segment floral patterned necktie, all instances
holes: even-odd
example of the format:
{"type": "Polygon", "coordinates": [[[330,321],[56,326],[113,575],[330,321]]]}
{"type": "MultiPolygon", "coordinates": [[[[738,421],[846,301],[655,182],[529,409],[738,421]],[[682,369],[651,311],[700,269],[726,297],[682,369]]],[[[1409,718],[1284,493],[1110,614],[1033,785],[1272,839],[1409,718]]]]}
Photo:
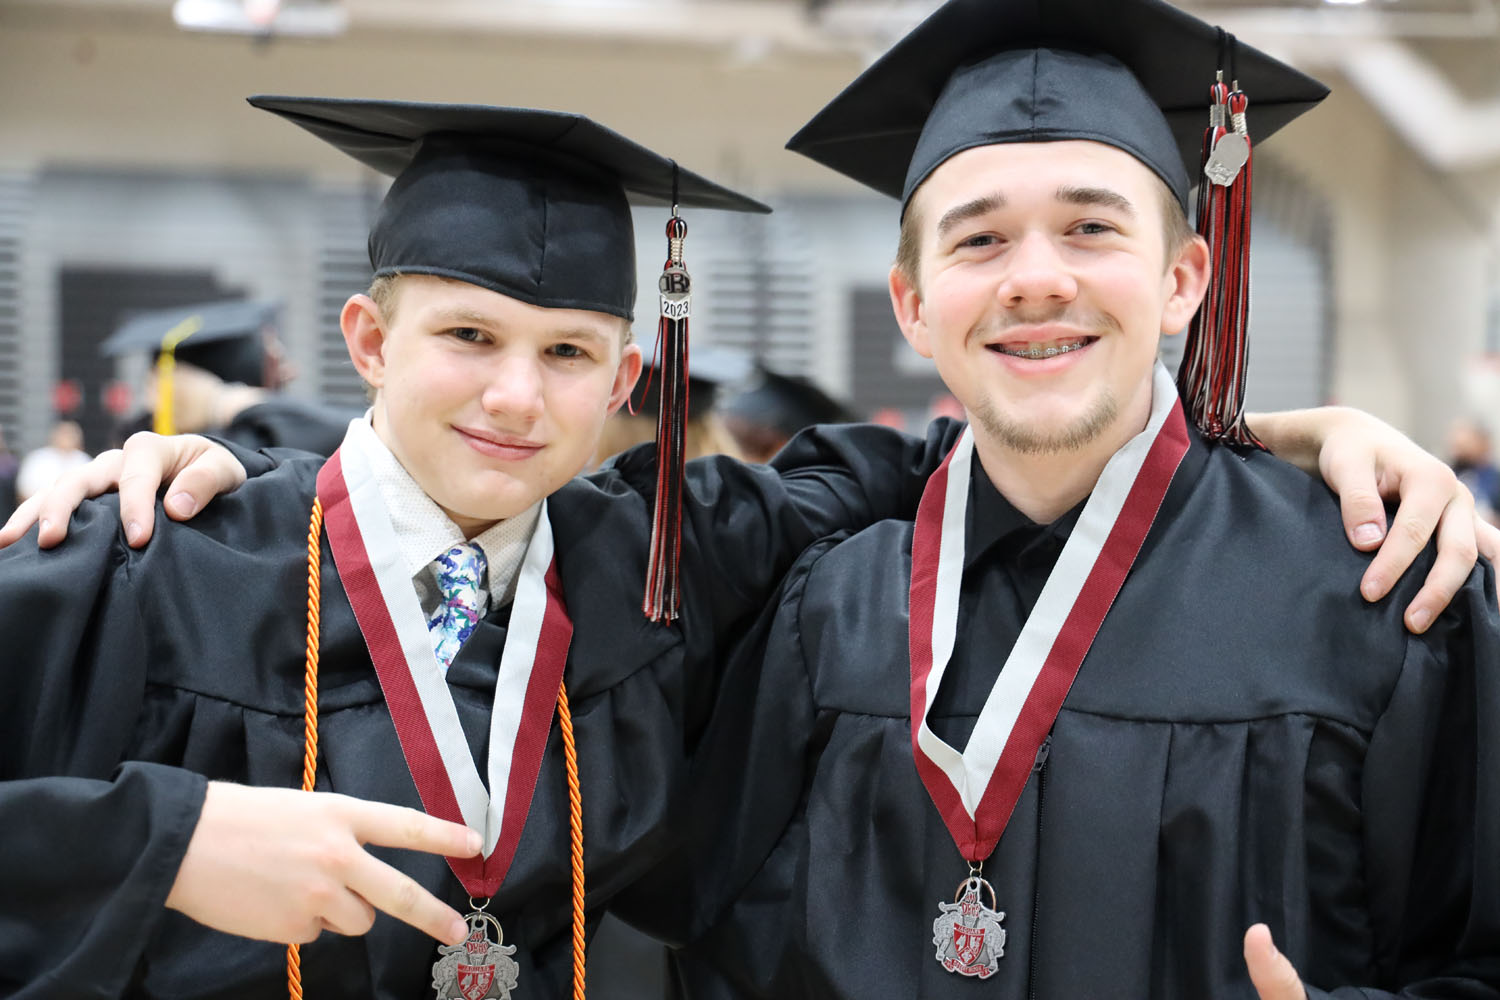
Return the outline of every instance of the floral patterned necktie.
{"type": "Polygon", "coordinates": [[[438,585],[441,593],[441,602],[428,619],[429,633],[438,662],[445,671],[484,613],[489,597],[484,587],[487,560],[481,547],[471,542],[464,542],[454,546],[436,560],[438,585]]]}

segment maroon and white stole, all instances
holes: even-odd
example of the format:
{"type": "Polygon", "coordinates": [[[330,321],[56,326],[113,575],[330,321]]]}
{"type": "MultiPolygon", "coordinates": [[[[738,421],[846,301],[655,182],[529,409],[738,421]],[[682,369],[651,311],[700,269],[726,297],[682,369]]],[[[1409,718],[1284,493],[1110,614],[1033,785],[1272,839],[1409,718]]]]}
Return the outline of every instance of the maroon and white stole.
{"type": "Polygon", "coordinates": [[[939,961],[952,971],[986,978],[994,972],[1004,939],[992,889],[978,874],[1005,828],[1074,679],[1155,518],[1170,483],[1188,447],[1188,432],[1173,380],[1159,363],[1153,375],[1153,404],[1146,428],[1117,452],[1107,464],[983,706],[965,750],[961,753],[932,732],[927,719],[954,648],[964,557],[966,514],[973,449],[972,429],[968,428],[926,486],[918,511],[913,538],[910,601],[911,712],[913,753],[921,779],[970,869],[952,904],[944,903],[933,933],[939,961]],[[991,907],[982,905],[988,891],[991,907]]]}
{"type": "Polygon", "coordinates": [[[474,900],[486,900],[496,892],[515,856],[538,777],[572,635],[572,624],[564,603],[545,501],[519,571],[504,651],[500,662],[490,723],[487,793],[474,762],[430,640],[427,625],[366,451],[377,442],[360,440],[368,425],[352,431],[319,473],[317,484],[334,559],[378,676],[408,767],[427,813],[481,832],[484,850],[479,858],[448,858],[449,865],[474,900]]]}

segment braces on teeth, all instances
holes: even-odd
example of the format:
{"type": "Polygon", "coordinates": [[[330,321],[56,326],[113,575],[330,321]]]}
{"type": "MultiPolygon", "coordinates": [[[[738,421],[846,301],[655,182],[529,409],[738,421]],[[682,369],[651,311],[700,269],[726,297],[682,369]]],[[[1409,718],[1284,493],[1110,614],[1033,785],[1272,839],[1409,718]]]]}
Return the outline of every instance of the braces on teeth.
{"type": "Polygon", "coordinates": [[[1081,349],[1086,344],[1080,343],[1071,345],[1057,346],[1051,346],[1040,349],[1028,349],[1021,352],[1002,349],[1002,352],[1014,356],[1035,359],[1047,358],[1081,349]]]}

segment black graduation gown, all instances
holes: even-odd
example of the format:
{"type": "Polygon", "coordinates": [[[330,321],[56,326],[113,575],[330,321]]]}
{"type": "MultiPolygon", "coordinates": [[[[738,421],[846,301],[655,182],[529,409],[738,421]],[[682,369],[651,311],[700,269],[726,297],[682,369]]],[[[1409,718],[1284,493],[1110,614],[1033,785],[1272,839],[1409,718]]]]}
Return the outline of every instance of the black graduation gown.
{"type": "MultiPolygon", "coordinates": [[[[1500,995],[1500,654],[1493,571],[1482,565],[1426,635],[1407,635],[1400,616],[1426,571],[1420,567],[1378,606],[1366,606],[1355,589],[1365,561],[1339,534],[1337,502],[1316,482],[1262,453],[1243,457],[1194,439],[1141,553],[1088,655],[984,875],[994,885],[1007,936],[998,972],[986,982],[946,972],[935,959],[934,921],[969,872],[913,765],[909,716],[908,597],[912,524],[889,521],[809,551],[788,576],[782,597],[724,679],[723,696],[755,710],[720,715],[702,749],[690,847],[614,904],[638,924],[674,941],[676,991],[695,1000],[711,998],[1032,997],[1057,999],[1255,997],[1241,956],[1244,930],[1263,920],[1310,987],[1309,995],[1489,997],[1500,995]]],[[[961,748],[1079,511],[1048,527],[1028,523],[975,473],[957,645],[931,715],[935,732],[961,748]]]]}
{"type": "MultiPolygon", "coordinates": [[[[174,996],[267,997],[285,990],[283,948],[214,933],[162,907],[197,818],[207,778],[295,788],[300,781],[307,523],[319,460],[286,462],[214,503],[187,525],[159,518],[152,544],[138,552],[125,547],[113,499],[83,505],[63,546],[47,552],[26,541],[0,553],[0,645],[5,651],[0,741],[0,994],[33,997],[174,996]]],[[[615,470],[565,485],[550,501],[557,560],[575,630],[566,671],[580,762],[589,900],[595,908],[661,858],[673,840],[668,818],[683,808],[684,762],[715,700],[720,649],[759,612],[797,553],[835,527],[914,509],[924,480],[954,441],[952,426],[937,427],[925,442],[869,427],[833,428],[804,435],[771,469],[713,459],[693,464],[685,508],[683,617],[670,628],[646,622],[640,612],[655,472],[647,452],[626,455],[615,470]]],[[[318,789],[421,808],[373,669],[324,537],[318,789]]],[[[516,952],[527,1000],[565,995],[570,973],[567,797],[559,732],[554,725],[515,862],[491,906],[516,952]]],[[[411,998],[428,995],[436,942],[383,914],[364,938],[326,934],[302,951],[307,996],[411,998]]],[[[485,760],[490,702],[509,611],[502,607],[479,625],[450,667],[447,680],[477,762],[485,760]]],[[[440,857],[375,849],[462,912],[467,897],[440,857]]]]}
{"type": "Polygon", "coordinates": [[[281,394],[275,394],[238,412],[226,426],[214,432],[212,436],[236,443],[250,449],[271,448],[290,448],[327,456],[339,447],[347,430],[350,420],[360,415],[362,409],[342,409],[311,401],[281,394]]]}
{"type": "MultiPolygon", "coordinates": [[[[222,442],[253,451],[262,448],[287,448],[325,456],[331,455],[341,443],[350,420],[362,414],[363,408],[343,408],[273,392],[256,403],[241,410],[224,426],[199,432],[222,442]]],[[[148,411],[116,426],[112,432],[112,447],[119,447],[135,432],[153,430],[153,414],[148,411]]]]}

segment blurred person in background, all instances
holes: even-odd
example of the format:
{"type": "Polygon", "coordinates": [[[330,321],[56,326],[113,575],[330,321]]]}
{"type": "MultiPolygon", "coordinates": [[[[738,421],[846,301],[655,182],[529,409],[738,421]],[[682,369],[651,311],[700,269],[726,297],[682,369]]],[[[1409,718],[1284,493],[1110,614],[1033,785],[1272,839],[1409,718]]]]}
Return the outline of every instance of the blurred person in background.
{"type": "Polygon", "coordinates": [[[805,378],[783,375],[759,365],[744,389],[720,403],[720,411],[723,421],[745,461],[767,463],[798,431],[817,424],[846,423],[856,420],[856,414],[805,378]]]}
{"type": "Polygon", "coordinates": [[[1491,523],[1500,524],[1500,470],[1495,465],[1490,432],[1485,424],[1472,417],[1465,416],[1457,419],[1449,426],[1449,462],[1461,482],[1473,493],[1478,513],[1491,523]]]}
{"type": "Polygon", "coordinates": [[[22,501],[52,485],[64,472],[88,463],[90,455],[83,450],[83,432],[75,421],[65,420],[55,424],[49,435],[48,444],[29,452],[20,463],[16,473],[14,494],[17,501],[22,501]]]}
{"type": "Polygon", "coordinates": [[[150,351],[153,363],[145,387],[151,409],[126,423],[117,435],[121,441],[137,430],[153,430],[159,433],[210,433],[250,448],[289,447],[325,455],[337,448],[356,410],[341,410],[279,392],[294,377],[278,334],[279,303],[262,301],[226,300],[141,313],[123,324],[99,349],[106,357],[150,351]]]}
{"type": "Polygon", "coordinates": [[[0,429],[0,511],[8,518],[15,508],[17,502],[16,493],[16,483],[19,466],[19,460],[9,448],[2,429],[0,429]]]}
{"type": "MultiPolygon", "coordinates": [[[[746,379],[752,370],[750,361],[743,353],[727,347],[706,346],[692,348],[688,360],[689,371],[685,455],[687,460],[717,454],[741,457],[738,446],[715,409],[721,392],[746,379]]],[[[661,383],[660,373],[654,359],[643,372],[631,394],[629,408],[615,411],[607,420],[591,467],[597,467],[611,457],[639,444],[655,441],[660,413],[661,383]]]]}

